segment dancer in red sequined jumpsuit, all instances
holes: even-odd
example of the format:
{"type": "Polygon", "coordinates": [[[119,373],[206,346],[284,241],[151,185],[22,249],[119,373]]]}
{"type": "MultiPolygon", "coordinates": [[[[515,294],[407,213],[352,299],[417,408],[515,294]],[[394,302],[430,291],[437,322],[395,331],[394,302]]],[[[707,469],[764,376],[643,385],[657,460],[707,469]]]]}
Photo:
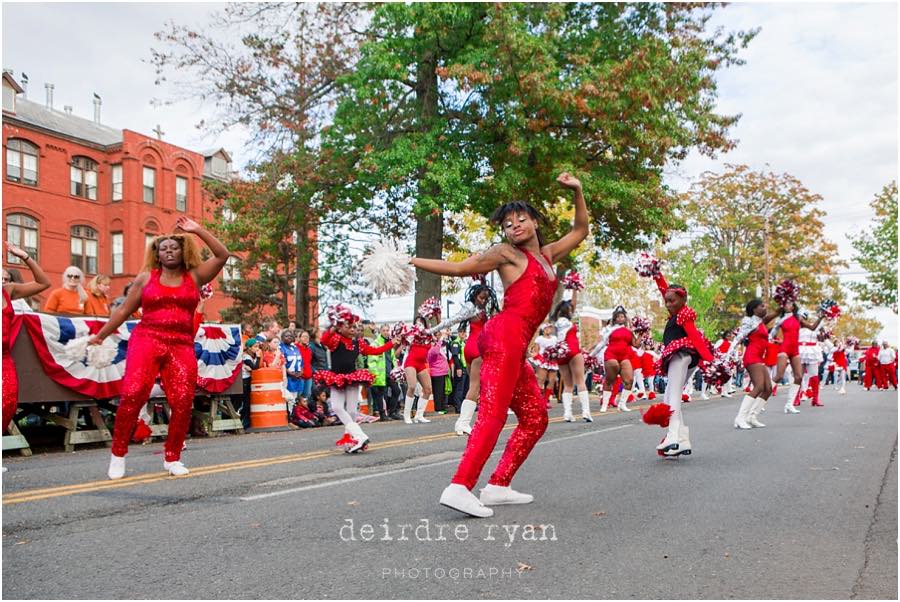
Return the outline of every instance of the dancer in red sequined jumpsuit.
{"type": "Polygon", "coordinates": [[[781,381],[789,362],[792,370],[793,382],[789,389],[784,412],[794,414],[799,413],[793,406],[798,405],[803,371],[799,348],[799,333],[801,326],[815,331],[824,317],[820,315],[814,323],[799,316],[799,309],[796,302],[791,301],[784,304],[781,308],[781,317],[770,334],[770,338],[780,330],[783,338],[778,356],[777,371],[775,378],[776,383],[781,381]]]}
{"type": "Polygon", "coordinates": [[[9,254],[13,255],[21,260],[31,271],[35,281],[27,283],[14,283],[4,278],[3,284],[2,329],[2,434],[5,434],[10,423],[15,414],[18,400],[18,379],[15,364],[11,355],[14,313],[11,300],[31,296],[39,293],[50,287],[52,283],[40,267],[25,251],[7,242],[5,246],[9,254]]]}
{"type": "Polygon", "coordinates": [[[224,245],[194,221],[182,216],[176,222],[176,227],[187,233],[195,233],[212,251],[214,256],[204,262],[192,237],[177,234],[157,236],[147,248],[144,269],[135,280],[123,305],[118,308],[104,327],[90,339],[90,344],[99,344],[138,309],[142,308],[142,319],[130,334],[120,401],[116,416],[108,475],[111,480],[121,478],[125,471],[125,458],[141,407],[147,402],[156,377],[160,376],[172,412],[165,447],[164,468],[173,475],[185,475],[189,472],[180,460],[183,443],[189,427],[197,377],[197,364],[194,348],[194,315],[199,299],[200,287],[215,278],[227,261],[229,253],[224,245]]]}
{"type": "Polygon", "coordinates": [[[439,503],[476,517],[488,517],[494,514],[489,505],[530,503],[534,497],[511,490],[509,483],[546,429],[548,421],[545,403],[531,367],[527,362],[528,345],[550,308],[558,284],[553,267],[554,262],[566,256],[582,242],[589,232],[587,209],[579,180],[564,172],[556,179],[561,185],[575,192],[575,222],[572,231],[556,242],[543,245],[537,229],[540,216],[532,206],[519,202],[509,203],[499,208],[493,215],[493,221],[501,226],[509,243],[495,245],[483,253],[457,263],[413,257],[411,263],[421,269],[438,274],[458,277],[498,270],[504,289],[503,309],[487,322],[478,340],[482,359],[479,410],[475,425],[452,483],[442,493],[439,503]],[[505,424],[509,407],[515,414],[519,422],[510,437],[500,461],[479,499],[472,492],[505,424]]]}

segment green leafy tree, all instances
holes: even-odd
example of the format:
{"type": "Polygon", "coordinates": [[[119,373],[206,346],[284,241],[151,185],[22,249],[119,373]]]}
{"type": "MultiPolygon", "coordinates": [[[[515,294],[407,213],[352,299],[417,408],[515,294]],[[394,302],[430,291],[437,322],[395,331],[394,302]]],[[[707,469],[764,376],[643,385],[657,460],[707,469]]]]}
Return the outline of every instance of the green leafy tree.
{"type": "Polygon", "coordinates": [[[897,272],[898,254],[898,228],[897,224],[898,202],[898,191],[896,181],[892,181],[881,190],[870,203],[875,212],[875,222],[863,232],[849,238],[856,252],[854,258],[867,273],[866,281],[849,285],[865,304],[872,305],[892,306],[896,314],[898,278],[897,272]]]}
{"type": "Polygon", "coordinates": [[[837,268],[847,265],[838,258],[837,246],[824,237],[823,211],[817,207],[822,197],[806,189],[800,181],[788,174],[755,171],[744,165],[727,165],[724,173],[705,173],[684,196],[683,218],[692,237],[689,244],[674,248],[669,255],[676,264],[685,265],[693,261],[706,265],[721,287],[713,311],[718,321],[738,321],[742,315],[745,303],[756,295],[768,300],[777,283],[786,278],[794,279],[801,287],[801,302],[813,307],[826,296],[841,302],[845,299],[837,281],[837,268]]]}
{"type": "MultiPolygon", "coordinates": [[[[596,243],[625,250],[643,247],[648,237],[664,234],[680,224],[670,216],[677,199],[661,181],[664,165],[684,158],[692,147],[710,155],[734,146],[726,133],[738,118],[715,113],[717,71],[740,62],[737,55],[756,32],[704,31],[716,5],[647,3],[633,4],[574,3],[570,4],[394,3],[375,6],[355,69],[340,80],[343,86],[333,125],[323,139],[336,161],[333,172],[345,174],[333,194],[412,213],[416,223],[415,253],[421,257],[441,258],[445,212],[472,208],[486,216],[503,202],[521,198],[544,208],[556,201],[555,175],[566,169],[582,179],[594,225],[596,243]]],[[[416,302],[440,293],[439,277],[419,271],[416,302]]]]}

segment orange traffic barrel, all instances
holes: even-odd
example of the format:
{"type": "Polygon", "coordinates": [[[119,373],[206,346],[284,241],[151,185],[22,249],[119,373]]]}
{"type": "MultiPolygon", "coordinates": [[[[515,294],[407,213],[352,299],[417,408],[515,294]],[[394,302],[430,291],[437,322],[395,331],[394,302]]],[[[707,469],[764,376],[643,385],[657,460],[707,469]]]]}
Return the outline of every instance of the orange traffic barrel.
{"type": "Polygon", "coordinates": [[[287,414],[287,406],[282,395],[282,370],[274,368],[263,368],[251,371],[250,414],[252,428],[288,427],[287,414]]]}

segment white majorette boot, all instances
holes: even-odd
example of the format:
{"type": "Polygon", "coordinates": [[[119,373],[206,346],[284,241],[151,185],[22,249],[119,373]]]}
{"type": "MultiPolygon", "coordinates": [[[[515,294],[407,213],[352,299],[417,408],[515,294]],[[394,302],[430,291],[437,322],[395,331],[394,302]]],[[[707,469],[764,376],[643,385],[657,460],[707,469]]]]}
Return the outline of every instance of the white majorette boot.
{"type": "Polygon", "coordinates": [[[623,391],[623,393],[618,403],[618,407],[620,411],[627,412],[633,411],[633,409],[627,407],[627,403],[635,401],[634,394],[630,393],[626,398],[623,391]]]}
{"type": "Polygon", "coordinates": [[[456,434],[460,436],[471,434],[471,422],[477,405],[475,401],[468,399],[464,399],[461,406],[459,415],[454,428],[456,434]]]}
{"type": "Polygon", "coordinates": [[[655,447],[657,451],[666,453],[670,451],[677,450],[679,447],[678,439],[679,427],[679,423],[676,421],[670,421],[666,436],[660,444],[655,447]]]}
{"type": "Polygon", "coordinates": [[[602,395],[602,403],[601,407],[600,412],[603,413],[607,412],[610,400],[612,396],[612,392],[610,391],[603,390],[602,395]]]}
{"type": "Polygon", "coordinates": [[[354,422],[347,425],[346,427],[355,443],[345,447],[345,453],[356,453],[360,451],[364,451],[368,446],[370,439],[363,431],[359,424],[354,422]]]}
{"type": "Polygon", "coordinates": [[[115,455],[111,455],[108,471],[108,477],[113,480],[120,479],[124,476],[126,464],[125,463],[125,456],[119,457],[115,455]]]}
{"type": "Polygon", "coordinates": [[[493,516],[493,510],[487,507],[464,486],[459,484],[450,484],[442,492],[439,502],[440,504],[474,517],[485,518],[493,516]]]}
{"type": "Polygon", "coordinates": [[[168,471],[172,476],[183,476],[189,474],[189,471],[184,465],[181,461],[168,462],[164,461],[164,469],[168,471]]]}
{"type": "Polygon", "coordinates": [[[742,401],[737,415],[734,420],[734,428],[745,430],[751,429],[752,427],[747,421],[750,410],[756,400],[749,395],[745,395],[742,401]]]}
{"type": "Polygon", "coordinates": [[[756,399],[754,404],[752,405],[748,414],[747,421],[750,426],[756,428],[762,428],[767,426],[758,419],[758,415],[765,406],[766,400],[761,397],[756,399]]]}
{"type": "Polygon", "coordinates": [[[420,397],[417,407],[416,414],[414,420],[415,423],[430,423],[431,421],[425,417],[425,411],[429,401],[433,401],[433,398],[429,398],[429,400],[424,400],[420,397]]]}
{"type": "Polygon", "coordinates": [[[799,385],[791,384],[788,390],[788,393],[784,408],[784,414],[798,414],[800,413],[793,405],[794,400],[796,397],[800,389],[799,385]]]}
{"type": "Polygon", "coordinates": [[[521,493],[513,490],[508,486],[505,487],[489,484],[481,490],[480,502],[486,506],[508,504],[525,504],[533,502],[533,495],[521,493]]]}
{"type": "Polygon", "coordinates": [[[403,412],[404,422],[407,424],[413,424],[412,415],[411,417],[412,407],[414,402],[414,398],[406,395],[405,399],[405,403],[403,412]]]}
{"type": "Polygon", "coordinates": [[[573,396],[571,392],[563,392],[562,397],[563,406],[564,410],[564,421],[569,422],[574,422],[574,418],[572,414],[572,406],[573,396]]]}
{"type": "Polygon", "coordinates": [[[580,390],[578,394],[579,400],[581,405],[582,413],[581,417],[584,421],[589,422],[593,422],[589,406],[589,393],[585,390],[580,390]]]}
{"type": "Polygon", "coordinates": [[[678,428],[678,445],[676,449],[671,449],[663,453],[667,457],[675,457],[685,455],[691,455],[692,452],[691,445],[689,438],[689,428],[682,424],[678,428]]]}

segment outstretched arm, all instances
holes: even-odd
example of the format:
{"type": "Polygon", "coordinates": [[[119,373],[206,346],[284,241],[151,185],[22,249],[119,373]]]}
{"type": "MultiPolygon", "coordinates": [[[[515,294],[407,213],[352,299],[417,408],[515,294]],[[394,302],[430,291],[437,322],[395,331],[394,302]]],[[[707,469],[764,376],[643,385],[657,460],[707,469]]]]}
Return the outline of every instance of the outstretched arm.
{"type": "Polygon", "coordinates": [[[469,257],[461,262],[450,262],[442,260],[414,257],[410,259],[410,264],[425,271],[444,276],[450,276],[461,277],[487,273],[497,269],[502,265],[512,262],[513,252],[510,245],[502,243],[493,246],[481,253],[469,257]]]}
{"type": "Polygon", "coordinates": [[[819,315],[815,322],[809,322],[811,321],[801,319],[800,322],[802,326],[811,330],[815,331],[819,326],[824,318],[824,315],[819,315]]]}
{"type": "Polygon", "coordinates": [[[542,251],[549,255],[552,264],[567,256],[573,250],[579,246],[589,233],[589,219],[585,201],[580,181],[569,173],[565,172],[558,176],[557,181],[564,187],[574,191],[575,211],[574,223],[571,231],[558,240],[545,246],[542,251]]]}
{"type": "Polygon", "coordinates": [[[89,344],[101,344],[108,335],[115,331],[135,312],[140,308],[141,304],[142,291],[148,280],[149,274],[143,271],[135,280],[131,287],[125,300],[121,306],[113,312],[110,318],[100,331],[89,340],[89,344]]]}
{"type": "Polygon", "coordinates": [[[213,280],[222,269],[230,256],[228,249],[214,236],[196,222],[182,215],[176,222],[176,227],[186,232],[196,234],[209,248],[214,255],[192,270],[193,275],[198,285],[201,286],[213,280]]]}
{"type": "Polygon", "coordinates": [[[473,318],[483,311],[475,306],[474,304],[466,303],[456,315],[441,322],[435,326],[426,330],[430,334],[434,334],[445,328],[447,328],[473,318]]]}
{"type": "Polygon", "coordinates": [[[45,290],[51,286],[51,282],[38,264],[23,250],[6,241],[6,247],[8,252],[22,260],[30,269],[34,277],[34,281],[29,283],[16,283],[8,284],[4,287],[11,299],[28,297],[39,293],[45,290]]]}

